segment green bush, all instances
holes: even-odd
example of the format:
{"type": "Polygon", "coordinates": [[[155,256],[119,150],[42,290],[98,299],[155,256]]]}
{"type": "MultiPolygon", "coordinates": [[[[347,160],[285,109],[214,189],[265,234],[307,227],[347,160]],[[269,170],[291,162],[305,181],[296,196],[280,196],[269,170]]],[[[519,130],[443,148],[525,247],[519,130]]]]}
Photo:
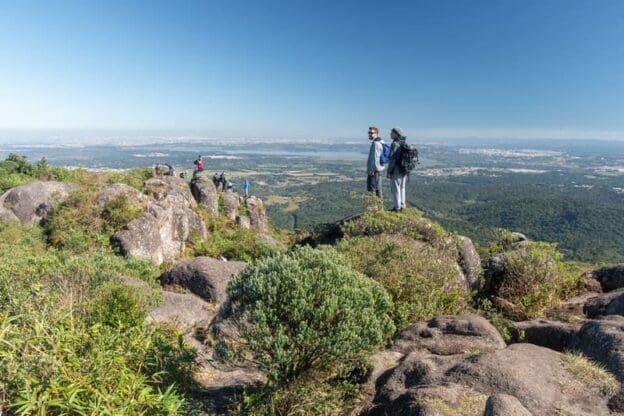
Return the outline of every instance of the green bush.
{"type": "Polygon", "coordinates": [[[502,256],[502,267],[501,280],[496,282],[495,292],[497,296],[510,302],[518,308],[520,313],[527,318],[539,316],[543,311],[549,307],[555,306],[562,300],[578,293],[583,288],[581,272],[584,266],[577,264],[567,264],[562,261],[562,255],[556,250],[556,244],[536,242],[531,242],[522,249],[505,252],[502,256]]]}
{"type": "Polygon", "coordinates": [[[90,312],[90,320],[116,328],[127,328],[136,327],[142,324],[147,316],[149,304],[141,298],[141,292],[144,288],[138,288],[121,284],[112,283],[104,285],[98,289],[94,295],[90,312]]]}
{"type": "Polygon", "coordinates": [[[57,315],[49,312],[45,314],[32,314],[9,317],[6,313],[0,315],[0,412],[18,415],[44,414],[48,415],[123,414],[176,415],[188,414],[181,388],[186,385],[195,368],[193,352],[183,346],[178,335],[158,329],[140,325],[122,330],[98,325],[87,326],[78,317],[68,313],[57,315]]]}
{"type": "Polygon", "coordinates": [[[142,216],[146,210],[147,204],[139,201],[131,201],[126,195],[122,194],[108,203],[102,215],[106,223],[106,227],[111,235],[126,225],[133,220],[142,216]]]}
{"type": "Polygon", "coordinates": [[[113,172],[108,175],[107,182],[108,184],[123,183],[137,189],[141,191],[145,191],[144,182],[153,177],[153,173],[152,169],[146,168],[136,168],[120,172],[113,172]]]}
{"type": "Polygon", "coordinates": [[[195,241],[193,245],[193,256],[207,256],[215,258],[224,257],[229,260],[237,260],[249,262],[261,258],[268,257],[274,255],[279,251],[278,247],[260,238],[254,230],[238,228],[230,229],[216,229],[208,234],[206,241],[195,241]]]}
{"type": "Polygon", "coordinates": [[[231,320],[238,325],[247,347],[271,382],[280,385],[305,375],[312,371],[330,367],[335,363],[359,352],[377,347],[393,333],[394,329],[390,316],[392,305],[391,299],[379,284],[352,270],[344,258],[331,248],[317,249],[303,247],[286,254],[280,254],[257,262],[232,280],[228,287],[228,301],[222,308],[222,317],[231,320]]]}
{"type": "Polygon", "coordinates": [[[458,287],[458,273],[454,251],[450,249],[442,249],[401,236],[382,235],[373,237],[364,237],[346,238],[337,243],[337,250],[349,260],[353,268],[380,283],[392,297],[394,304],[394,319],[397,327],[402,328],[412,323],[440,315],[462,313],[470,304],[470,294],[464,288],[458,287]]]}
{"type": "Polygon", "coordinates": [[[83,253],[89,251],[96,246],[98,234],[102,232],[105,224],[101,216],[97,198],[98,192],[94,189],[83,189],[73,193],[61,204],[50,213],[44,221],[44,227],[50,244],[56,248],[69,250],[75,253],[83,253]]]}

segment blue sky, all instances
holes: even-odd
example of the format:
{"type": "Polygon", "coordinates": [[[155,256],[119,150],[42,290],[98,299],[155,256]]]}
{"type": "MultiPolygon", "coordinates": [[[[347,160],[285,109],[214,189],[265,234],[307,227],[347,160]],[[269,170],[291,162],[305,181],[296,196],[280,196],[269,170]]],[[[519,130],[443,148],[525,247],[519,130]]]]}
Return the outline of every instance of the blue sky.
{"type": "Polygon", "coordinates": [[[624,138],[624,1],[614,0],[584,1],[565,0],[419,1],[196,1],[75,1],[0,1],[0,130],[10,131],[111,131],[127,134],[153,134],[242,137],[363,137],[368,125],[376,124],[386,131],[396,124],[416,136],[597,137],[624,138]]]}

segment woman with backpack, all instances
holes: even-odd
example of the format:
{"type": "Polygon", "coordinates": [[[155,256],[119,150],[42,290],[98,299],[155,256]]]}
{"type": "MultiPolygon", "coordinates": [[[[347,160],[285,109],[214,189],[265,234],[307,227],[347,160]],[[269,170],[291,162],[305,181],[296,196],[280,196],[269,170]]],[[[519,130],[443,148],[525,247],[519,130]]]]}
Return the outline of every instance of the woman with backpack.
{"type": "Polygon", "coordinates": [[[391,180],[391,190],[393,198],[393,206],[392,211],[397,212],[401,211],[406,207],[405,190],[407,179],[408,171],[404,171],[401,166],[401,150],[405,145],[406,138],[403,134],[401,129],[396,127],[391,130],[392,145],[391,146],[390,155],[387,173],[387,177],[391,180]]]}

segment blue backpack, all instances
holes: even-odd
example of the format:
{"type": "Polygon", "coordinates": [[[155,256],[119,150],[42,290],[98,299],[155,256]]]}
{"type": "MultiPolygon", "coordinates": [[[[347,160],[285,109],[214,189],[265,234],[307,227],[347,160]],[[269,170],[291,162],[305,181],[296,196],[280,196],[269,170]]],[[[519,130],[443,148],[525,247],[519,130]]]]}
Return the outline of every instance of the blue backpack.
{"type": "Polygon", "coordinates": [[[391,146],[391,145],[383,143],[382,144],[382,152],[380,156],[380,164],[384,165],[389,163],[390,158],[391,146]]]}

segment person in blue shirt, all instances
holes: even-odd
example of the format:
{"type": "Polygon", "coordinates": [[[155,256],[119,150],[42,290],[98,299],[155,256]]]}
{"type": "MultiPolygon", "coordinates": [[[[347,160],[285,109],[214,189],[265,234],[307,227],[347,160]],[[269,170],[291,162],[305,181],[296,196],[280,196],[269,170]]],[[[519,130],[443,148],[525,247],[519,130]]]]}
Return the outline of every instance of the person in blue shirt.
{"type": "Polygon", "coordinates": [[[243,187],[245,196],[246,198],[249,197],[249,193],[251,185],[250,181],[247,179],[245,179],[243,183],[243,187]]]}

